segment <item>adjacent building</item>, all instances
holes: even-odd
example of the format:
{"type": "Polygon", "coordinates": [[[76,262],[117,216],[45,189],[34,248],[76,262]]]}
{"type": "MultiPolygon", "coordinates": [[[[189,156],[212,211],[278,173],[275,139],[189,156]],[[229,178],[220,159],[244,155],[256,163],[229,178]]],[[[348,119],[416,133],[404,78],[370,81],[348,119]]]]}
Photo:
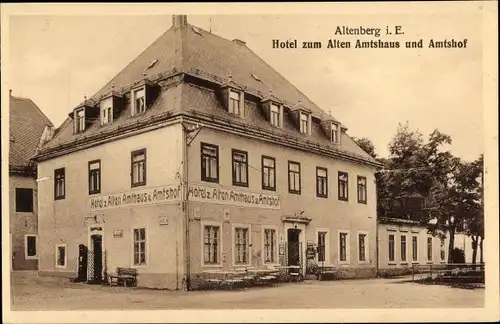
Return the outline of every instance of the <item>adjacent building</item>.
{"type": "Polygon", "coordinates": [[[448,262],[448,258],[449,236],[442,237],[434,236],[429,231],[426,225],[419,222],[423,217],[423,213],[427,213],[424,197],[417,194],[412,195],[403,195],[394,200],[393,205],[387,213],[379,218],[378,225],[378,267],[379,275],[383,276],[387,276],[402,274],[410,272],[413,265],[436,265],[448,262]]]}
{"type": "Polygon", "coordinates": [[[38,265],[37,210],[37,185],[36,181],[37,169],[30,159],[43,144],[53,132],[53,125],[32,100],[28,98],[15,97],[10,94],[9,111],[10,119],[9,154],[9,182],[10,212],[9,227],[12,261],[12,270],[36,270],[38,265]]]}
{"type": "Polygon", "coordinates": [[[56,135],[37,153],[38,177],[48,179],[39,183],[39,273],[101,281],[118,266],[138,269],[138,286],[173,289],[196,288],[202,279],[202,271],[210,269],[227,270],[249,266],[258,267],[277,264],[300,265],[307,274],[311,265],[322,263],[342,267],[349,277],[372,277],[376,275],[376,193],[374,172],[380,165],[349,137],[346,126],[316,105],[259,57],[241,40],[228,40],[188,24],[186,16],[173,16],[173,26],[97,93],[72,110],[56,135]]]}

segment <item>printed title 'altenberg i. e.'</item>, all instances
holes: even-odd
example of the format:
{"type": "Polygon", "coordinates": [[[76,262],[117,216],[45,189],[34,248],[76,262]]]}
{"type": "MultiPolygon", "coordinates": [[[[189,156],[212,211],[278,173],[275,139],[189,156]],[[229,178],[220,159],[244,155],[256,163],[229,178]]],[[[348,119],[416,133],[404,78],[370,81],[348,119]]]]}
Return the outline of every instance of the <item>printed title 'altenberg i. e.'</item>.
{"type": "Polygon", "coordinates": [[[119,267],[136,268],[139,286],[175,289],[199,287],[204,270],[280,265],[295,265],[305,273],[312,262],[341,266],[349,277],[374,277],[376,272],[376,210],[374,173],[379,164],[359,147],[346,133],[347,127],[318,107],[259,57],[241,40],[230,41],[188,24],[186,16],[173,16],[173,26],[93,96],[76,107],[54,136],[35,157],[38,169],[39,185],[39,274],[58,275],[100,281],[119,267]]]}

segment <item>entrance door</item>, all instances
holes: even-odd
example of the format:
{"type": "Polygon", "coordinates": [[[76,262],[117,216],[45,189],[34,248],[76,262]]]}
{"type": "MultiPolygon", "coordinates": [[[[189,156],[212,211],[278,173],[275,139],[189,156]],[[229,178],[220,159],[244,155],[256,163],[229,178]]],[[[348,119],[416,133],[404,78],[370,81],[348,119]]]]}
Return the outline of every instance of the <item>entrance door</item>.
{"type": "Polygon", "coordinates": [[[93,253],[93,266],[94,264],[93,271],[93,276],[92,281],[97,282],[101,282],[102,280],[102,236],[97,234],[91,236],[92,245],[93,253]]]}
{"type": "Polygon", "coordinates": [[[87,280],[87,274],[88,254],[88,248],[84,244],[80,244],[79,247],[78,269],[78,280],[79,282],[83,282],[87,280]]]}
{"type": "Polygon", "coordinates": [[[299,238],[300,230],[296,229],[288,229],[287,233],[288,241],[288,265],[300,265],[300,243],[299,238]]]}

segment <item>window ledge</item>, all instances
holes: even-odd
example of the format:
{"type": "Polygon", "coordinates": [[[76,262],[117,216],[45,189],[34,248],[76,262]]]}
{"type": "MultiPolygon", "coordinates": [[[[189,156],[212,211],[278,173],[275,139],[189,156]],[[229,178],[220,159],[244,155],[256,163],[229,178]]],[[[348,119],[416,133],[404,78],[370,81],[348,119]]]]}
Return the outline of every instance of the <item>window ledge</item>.
{"type": "Polygon", "coordinates": [[[25,256],[25,259],[28,260],[37,260],[38,258],[38,256],[25,256]]]}
{"type": "Polygon", "coordinates": [[[412,264],[419,264],[419,261],[412,261],[412,264]]]}
{"type": "Polygon", "coordinates": [[[388,265],[396,265],[396,262],[390,261],[392,262],[388,262],[388,265]]]}
{"type": "Polygon", "coordinates": [[[202,264],[202,268],[221,268],[223,267],[222,264],[202,264]]]}
{"type": "Polygon", "coordinates": [[[136,269],[149,269],[149,265],[145,264],[147,265],[132,265],[131,268],[136,269]]]}
{"type": "Polygon", "coordinates": [[[408,262],[400,262],[400,265],[408,265],[408,262]]]}
{"type": "Polygon", "coordinates": [[[435,262],[431,261],[428,261],[425,263],[429,264],[433,264],[435,262]]]}

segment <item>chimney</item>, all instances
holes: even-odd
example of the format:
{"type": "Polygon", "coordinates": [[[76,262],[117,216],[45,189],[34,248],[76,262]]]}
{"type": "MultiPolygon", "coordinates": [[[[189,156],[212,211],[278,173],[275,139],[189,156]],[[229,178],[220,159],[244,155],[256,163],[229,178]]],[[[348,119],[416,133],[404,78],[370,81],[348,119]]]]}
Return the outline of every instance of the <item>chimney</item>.
{"type": "Polygon", "coordinates": [[[188,23],[187,22],[187,15],[172,15],[172,25],[174,28],[187,27],[188,23]]]}
{"type": "Polygon", "coordinates": [[[240,45],[246,45],[246,42],[239,39],[233,39],[233,43],[234,42],[240,45]]]}
{"type": "Polygon", "coordinates": [[[12,96],[12,89],[9,89],[9,96],[12,96]]]}

